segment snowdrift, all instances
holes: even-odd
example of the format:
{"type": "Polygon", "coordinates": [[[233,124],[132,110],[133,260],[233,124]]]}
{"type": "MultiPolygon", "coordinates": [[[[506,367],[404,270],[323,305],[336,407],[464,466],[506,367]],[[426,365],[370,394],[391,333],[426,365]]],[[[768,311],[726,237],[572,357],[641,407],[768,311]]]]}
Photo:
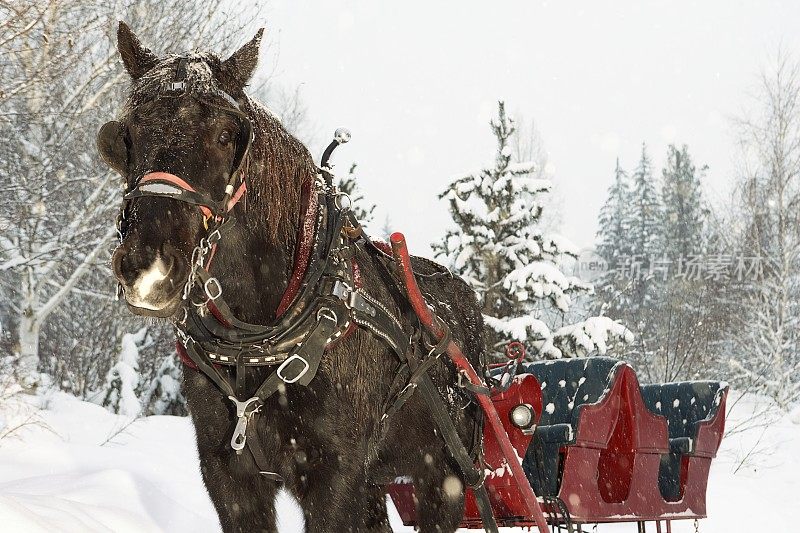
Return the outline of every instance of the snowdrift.
{"type": "MultiPolygon", "coordinates": [[[[0,440],[0,520],[4,531],[37,532],[163,531],[195,533],[220,531],[216,515],[201,480],[193,430],[187,418],[156,416],[136,419],[112,414],[100,407],[58,392],[20,404],[5,402],[0,427],[10,428],[32,416],[32,422],[0,440]]],[[[800,487],[800,408],[788,415],[771,408],[765,399],[731,393],[727,429],[718,457],[712,465],[708,497],[709,518],[700,522],[701,533],[728,533],[732,531],[762,531],[800,520],[796,497],[800,487]]],[[[283,494],[278,503],[281,533],[302,531],[302,516],[294,500],[283,494]]],[[[635,531],[635,525],[599,525],[598,532],[635,531]]],[[[394,531],[409,531],[402,523],[390,503],[390,517],[394,531]]],[[[674,522],[673,531],[694,531],[694,524],[687,522],[674,522]]]]}

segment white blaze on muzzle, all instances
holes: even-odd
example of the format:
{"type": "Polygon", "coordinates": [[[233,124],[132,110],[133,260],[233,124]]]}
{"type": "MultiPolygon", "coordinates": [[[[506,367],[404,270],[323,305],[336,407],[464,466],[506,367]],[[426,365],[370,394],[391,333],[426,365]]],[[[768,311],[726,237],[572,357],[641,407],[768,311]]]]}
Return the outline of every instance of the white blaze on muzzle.
{"type": "Polygon", "coordinates": [[[149,268],[140,274],[130,289],[125,294],[129,303],[134,306],[152,310],[158,310],[164,306],[159,305],[160,295],[153,295],[153,289],[156,284],[166,279],[169,273],[169,269],[159,255],[149,268]]]}

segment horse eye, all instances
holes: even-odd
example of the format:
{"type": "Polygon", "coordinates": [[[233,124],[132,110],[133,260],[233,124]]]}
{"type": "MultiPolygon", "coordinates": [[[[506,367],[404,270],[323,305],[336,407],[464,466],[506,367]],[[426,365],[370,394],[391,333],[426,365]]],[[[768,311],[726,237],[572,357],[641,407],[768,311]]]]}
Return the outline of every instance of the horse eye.
{"type": "Polygon", "coordinates": [[[226,130],[224,130],[220,135],[218,141],[221,145],[226,145],[230,142],[231,138],[231,133],[226,130]]]}

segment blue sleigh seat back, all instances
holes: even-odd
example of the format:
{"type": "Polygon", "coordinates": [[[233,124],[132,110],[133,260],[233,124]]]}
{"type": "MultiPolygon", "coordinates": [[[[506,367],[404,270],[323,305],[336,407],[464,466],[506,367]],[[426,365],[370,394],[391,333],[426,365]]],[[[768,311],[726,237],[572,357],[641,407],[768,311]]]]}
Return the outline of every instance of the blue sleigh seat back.
{"type": "Polygon", "coordinates": [[[533,374],[541,385],[543,411],[533,439],[523,460],[523,467],[537,495],[557,496],[561,475],[560,448],[575,441],[581,405],[594,403],[598,401],[606,389],[610,388],[610,381],[617,366],[625,363],[616,359],[605,357],[591,357],[576,359],[565,359],[527,363],[519,371],[533,374]]]}
{"type": "Polygon", "coordinates": [[[659,486],[662,496],[668,501],[678,501],[682,496],[681,479],[681,469],[682,457],[693,454],[700,423],[716,416],[726,385],[715,381],[697,381],[646,385],[641,386],[641,392],[645,405],[652,412],[667,419],[670,453],[662,455],[659,473],[659,486]]]}

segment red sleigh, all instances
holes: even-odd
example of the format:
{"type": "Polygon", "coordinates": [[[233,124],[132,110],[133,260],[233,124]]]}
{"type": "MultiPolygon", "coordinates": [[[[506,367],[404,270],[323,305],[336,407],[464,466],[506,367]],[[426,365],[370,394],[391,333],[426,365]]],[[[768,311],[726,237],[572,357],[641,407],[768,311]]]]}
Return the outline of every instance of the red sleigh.
{"type": "MultiPolygon", "coordinates": [[[[706,518],[706,490],[711,460],[715,457],[724,432],[727,384],[709,381],[640,385],[634,370],[626,362],[604,357],[524,363],[508,389],[487,399],[478,397],[487,416],[484,434],[485,483],[497,525],[547,528],[543,523],[566,526],[571,531],[583,524],[610,522],[656,522],[658,532],[664,520],[668,531],[672,520],[706,518]],[[536,496],[532,503],[531,488],[536,496]]],[[[405,525],[416,525],[413,484],[395,482],[388,489],[405,525]]],[[[391,237],[396,259],[405,271],[407,287],[413,304],[415,286],[401,234],[391,237]]],[[[463,528],[481,528],[481,520],[474,497],[468,488],[463,528]]],[[[451,359],[461,369],[463,355],[455,346],[451,359]]],[[[414,308],[424,321],[425,308],[420,298],[414,308]]]]}
{"type": "MultiPolygon", "coordinates": [[[[605,522],[638,522],[704,518],[706,514],[706,489],[710,464],[719,446],[724,429],[727,386],[717,382],[690,382],[640,386],[634,370],[627,363],[604,357],[528,363],[508,391],[492,399],[521,460],[526,476],[543,505],[549,523],[578,524],[605,522]],[[524,403],[534,406],[538,421],[532,435],[511,424],[511,409],[524,403]]],[[[486,435],[487,486],[499,526],[534,526],[532,519],[521,513],[507,474],[499,465],[503,461],[490,435],[486,435]]],[[[414,525],[413,488],[409,485],[394,484],[389,491],[406,525],[414,525]]],[[[480,518],[469,495],[463,527],[480,528],[480,518]]]]}

